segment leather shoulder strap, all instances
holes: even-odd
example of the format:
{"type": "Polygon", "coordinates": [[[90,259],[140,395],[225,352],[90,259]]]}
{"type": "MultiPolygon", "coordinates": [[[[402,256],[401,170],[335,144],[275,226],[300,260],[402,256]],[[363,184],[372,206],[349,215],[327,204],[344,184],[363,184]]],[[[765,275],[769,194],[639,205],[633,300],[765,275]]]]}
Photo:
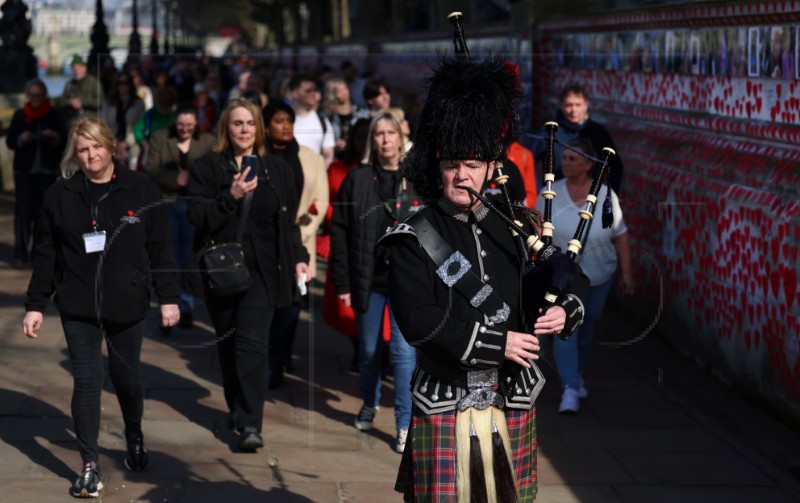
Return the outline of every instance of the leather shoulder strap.
{"type": "Polygon", "coordinates": [[[481,278],[472,270],[472,264],[458,251],[452,249],[428,220],[423,213],[418,213],[407,220],[405,224],[413,227],[413,231],[419,243],[437,267],[437,276],[449,287],[453,287],[475,308],[482,312],[487,318],[487,325],[491,326],[505,322],[510,314],[510,308],[493,290],[491,286],[483,282],[481,278]]]}

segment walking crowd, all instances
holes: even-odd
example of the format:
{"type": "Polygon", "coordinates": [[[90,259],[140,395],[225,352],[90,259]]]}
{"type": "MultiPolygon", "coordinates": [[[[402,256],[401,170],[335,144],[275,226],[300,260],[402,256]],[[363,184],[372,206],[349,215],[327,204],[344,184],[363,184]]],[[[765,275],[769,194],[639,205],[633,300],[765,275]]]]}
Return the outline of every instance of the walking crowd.
{"type": "MultiPolygon", "coordinates": [[[[262,421],[266,390],[284,387],[284,373],[294,371],[292,348],[309,281],[324,283],[323,319],[353,342],[350,370],[358,375],[362,403],[352,422],[359,431],[373,428],[387,374],[392,379],[396,433],[393,448],[403,455],[396,488],[409,501],[455,501],[466,494],[502,501],[531,501],[536,496],[535,401],[541,377],[535,364],[546,338],[551,340],[563,392],[559,412],[573,415],[589,392],[583,375],[595,326],[614,281],[624,295],[634,293],[629,240],[620,203],[623,164],[617,159],[598,199],[612,202],[614,224],[610,229],[590,228],[574,279],[548,309],[533,309],[520,293],[525,272],[505,223],[467,189],[499,200],[504,194],[492,176],[499,167],[509,176],[506,186],[530,233],[540,230],[542,143],[526,148],[515,120],[518,96],[514,74],[503,61],[443,61],[432,71],[423,107],[412,93],[403,97],[404,108],[392,108],[391,83],[377,75],[359,74],[350,62],[301,74],[249,58],[183,60],[143,56],[116,73],[92,71],[78,54],[72,60],[73,75],[60,97],[49,97],[45,83],[35,79],[26,86],[26,104],[15,113],[5,141],[15,153],[14,266],[32,268],[23,321],[24,335],[36,339],[51,297],[58,308],[75,380],[71,408],[82,468],[70,491],[74,497],[98,497],[103,486],[98,457],[101,391],[104,383],[103,340],[108,348],[108,368],[123,416],[127,446],[124,465],[132,471],[145,470],[149,461],[142,424],[144,389],[138,369],[151,293],[160,307],[160,335],[193,327],[196,298],[205,301],[215,332],[229,427],[238,433],[238,448],[251,452],[263,448],[262,421]],[[327,263],[324,277],[318,276],[318,261],[327,263]]],[[[588,119],[589,96],[581,86],[571,85],[560,96],[554,244],[565,250],[589,194],[599,149],[614,144],[601,124],[588,119]]]]}

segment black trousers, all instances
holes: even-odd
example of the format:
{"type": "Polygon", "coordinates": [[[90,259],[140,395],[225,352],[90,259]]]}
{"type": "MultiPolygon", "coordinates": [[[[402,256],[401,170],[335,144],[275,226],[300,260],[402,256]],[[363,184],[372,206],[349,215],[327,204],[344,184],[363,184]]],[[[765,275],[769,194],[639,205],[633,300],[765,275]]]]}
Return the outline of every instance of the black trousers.
{"type": "MultiPolygon", "coordinates": [[[[74,385],[71,408],[79,451],[83,462],[93,461],[98,462],[98,438],[101,416],[100,399],[104,381],[104,369],[102,351],[103,334],[97,322],[83,319],[72,319],[62,316],[62,322],[72,366],[74,385]]],[[[143,410],[144,387],[139,374],[141,348],[145,327],[144,319],[131,325],[105,325],[109,372],[123,416],[126,436],[140,432],[143,410]]]]}
{"type": "Polygon", "coordinates": [[[255,427],[260,433],[263,416],[263,409],[267,385],[269,333],[275,311],[275,307],[268,294],[266,285],[260,274],[256,273],[253,277],[253,284],[245,295],[234,300],[218,299],[210,295],[206,300],[217,337],[219,361],[222,373],[224,394],[229,411],[237,413],[240,427],[255,427]]]}
{"type": "Polygon", "coordinates": [[[269,362],[270,368],[274,371],[282,371],[284,366],[291,363],[293,347],[301,309],[300,304],[296,304],[283,308],[277,309],[270,329],[269,350],[269,362]]]}
{"type": "Polygon", "coordinates": [[[31,252],[32,230],[41,208],[44,194],[55,181],[55,175],[31,175],[26,172],[18,172],[14,171],[15,195],[14,222],[14,234],[15,238],[14,249],[14,259],[26,263],[31,260],[31,252]]]}

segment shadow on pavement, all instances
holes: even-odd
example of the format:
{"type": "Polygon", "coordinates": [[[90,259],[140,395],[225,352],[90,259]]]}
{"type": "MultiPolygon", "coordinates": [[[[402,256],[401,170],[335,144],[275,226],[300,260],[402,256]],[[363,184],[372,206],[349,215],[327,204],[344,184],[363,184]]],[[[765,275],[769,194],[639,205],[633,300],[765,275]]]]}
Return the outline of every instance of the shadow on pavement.
{"type": "Polygon", "coordinates": [[[71,419],[66,416],[58,409],[42,401],[23,393],[6,389],[0,389],[0,407],[2,419],[0,430],[0,440],[14,447],[29,460],[32,465],[38,465],[44,470],[56,476],[68,479],[75,475],[75,470],[53,455],[46,443],[66,442],[74,443],[71,419]],[[23,408],[36,410],[37,414],[33,416],[24,416],[19,413],[23,408]],[[38,438],[46,441],[45,445],[40,444],[38,438]]]}

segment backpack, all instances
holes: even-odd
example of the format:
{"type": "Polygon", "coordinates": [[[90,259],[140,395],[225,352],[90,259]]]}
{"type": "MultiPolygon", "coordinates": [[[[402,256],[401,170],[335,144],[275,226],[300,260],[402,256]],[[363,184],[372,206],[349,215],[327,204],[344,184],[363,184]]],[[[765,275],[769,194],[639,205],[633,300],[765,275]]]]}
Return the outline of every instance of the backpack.
{"type": "Polygon", "coordinates": [[[325,117],[323,113],[319,111],[317,111],[317,115],[320,121],[322,129],[323,134],[323,138],[326,135],[327,131],[327,122],[325,117]]]}

